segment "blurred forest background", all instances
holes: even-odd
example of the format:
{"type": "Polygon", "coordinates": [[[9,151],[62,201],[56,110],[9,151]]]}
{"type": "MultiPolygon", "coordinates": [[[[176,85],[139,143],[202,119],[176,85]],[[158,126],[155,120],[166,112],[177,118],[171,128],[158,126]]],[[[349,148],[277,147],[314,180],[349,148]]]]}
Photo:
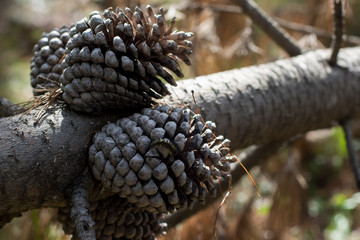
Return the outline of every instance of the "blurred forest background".
{"type": "MultiPolygon", "coordinates": [[[[282,148],[275,156],[250,171],[259,187],[263,198],[258,198],[250,180],[246,176],[235,186],[225,205],[221,209],[215,225],[220,239],[360,239],[360,197],[347,158],[347,151],[341,127],[309,133],[286,148],[282,148]]],[[[18,103],[29,100],[32,95],[30,84],[30,61],[34,44],[40,39],[42,32],[74,23],[86,16],[93,10],[102,10],[111,6],[129,7],[150,4],[154,7],[163,6],[166,11],[167,20],[176,15],[179,29],[194,32],[194,54],[192,58],[192,67],[183,66],[185,78],[271,61],[288,56],[246,17],[240,14],[241,10],[229,0],[174,0],[170,1],[160,0],[143,1],[117,0],[2,0],[0,10],[0,95],[18,103]]],[[[332,0],[257,0],[258,5],[282,24],[299,43],[305,49],[328,48],[332,40],[327,33],[332,33],[332,0]],[[315,34],[306,32],[304,25],[310,25],[323,30],[315,34]],[[298,30],[289,29],[289,23],[302,24],[298,30]]],[[[0,239],[39,240],[50,240],[71,239],[65,236],[60,225],[54,221],[56,217],[56,211],[52,209],[43,209],[24,213],[21,218],[17,218],[0,230],[0,239]]],[[[173,229],[159,239],[212,239],[215,217],[220,202],[216,203],[173,229]]],[[[347,0],[346,5],[346,34],[360,36],[360,0],[347,0]]],[[[360,136],[360,123],[355,123],[355,138],[360,136]]],[[[355,140],[357,150],[360,150],[360,142],[355,140]]],[[[343,44],[349,46],[355,46],[355,42],[343,44]]]]}

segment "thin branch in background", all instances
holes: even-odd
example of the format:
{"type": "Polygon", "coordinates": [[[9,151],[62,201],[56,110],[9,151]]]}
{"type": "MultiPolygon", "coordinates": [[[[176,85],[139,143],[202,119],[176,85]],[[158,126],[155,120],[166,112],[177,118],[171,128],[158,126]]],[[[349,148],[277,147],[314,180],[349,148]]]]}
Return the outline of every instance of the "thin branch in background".
{"type": "Polygon", "coordinates": [[[236,3],[242,8],[242,11],[252,19],[254,23],[258,25],[262,30],[284,50],[291,56],[296,56],[302,54],[302,49],[298,45],[294,39],[284,30],[280,27],[278,23],[274,20],[258,7],[254,1],[250,0],[232,0],[236,3]]]}
{"type": "Polygon", "coordinates": [[[74,186],[72,193],[72,199],[71,218],[74,220],[76,232],[78,239],[83,240],[96,240],[95,232],[94,228],[95,224],[90,215],[89,207],[87,186],[83,180],[82,180],[74,186]]]}
{"type": "Polygon", "coordinates": [[[357,187],[360,191],[360,167],[359,162],[357,157],[356,152],[353,145],[353,140],[352,136],[351,127],[349,120],[345,120],[345,121],[341,123],[342,127],[344,131],[348,153],[349,156],[348,156],[352,169],[354,173],[357,186],[357,187]]]}
{"type": "MultiPolygon", "coordinates": [[[[252,147],[247,151],[243,152],[238,158],[249,171],[252,167],[259,165],[263,161],[267,159],[279,149],[284,143],[278,142],[274,142],[268,144],[257,146],[252,147]]],[[[208,196],[206,200],[206,204],[202,205],[197,203],[192,209],[184,209],[166,217],[165,216],[164,222],[168,223],[168,229],[172,228],[181,222],[187,219],[196,214],[203,209],[209,206],[214,202],[222,197],[220,192],[220,188],[225,192],[229,189],[229,185],[227,181],[223,180],[217,187],[217,194],[216,198],[211,198],[208,196]]],[[[246,173],[242,167],[238,164],[236,164],[232,171],[232,183],[235,185],[246,173]]]]}
{"type": "MultiPolygon", "coordinates": [[[[320,28],[315,27],[308,25],[292,22],[279,18],[275,18],[279,25],[287,29],[307,34],[314,34],[319,38],[333,39],[332,38],[332,34],[325,30],[320,28]]],[[[343,42],[354,45],[360,45],[360,38],[356,36],[348,35],[343,34],[343,42]]]]}
{"type": "MultiPolygon", "coordinates": [[[[237,6],[234,6],[223,4],[199,3],[195,2],[183,2],[186,4],[181,4],[178,10],[181,11],[189,11],[187,10],[199,11],[203,10],[207,8],[213,11],[234,14],[244,14],[241,8],[237,6]]],[[[332,39],[332,34],[325,30],[320,28],[304,24],[295,23],[284,19],[275,17],[276,22],[282,27],[286,29],[307,34],[315,34],[319,38],[332,39]]],[[[360,45],[360,37],[356,36],[343,34],[343,42],[348,44],[355,45],[360,45]]]]}
{"type": "Polygon", "coordinates": [[[189,1],[184,1],[177,6],[177,10],[182,11],[201,11],[205,9],[211,9],[212,11],[228,13],[235,14],[242,14],[243,12],[241,8],[239,7],[225,4],[211,3],[204,3],[189,1]]]}
{"type": "Polygon", "coordinates": [[[343,30],[344,23],[343,8],[343,4],[342,0],[333,0],[334,4],[334,38],[332,44],[332,50],[333,48],[332,54],[329,61],[330,65],[335,66],[337,61],[337,56],[341,47],[342,42],[343,30]]]}
{"type": "Polygon", "coordinates": [[[227,191],[220,204],[219,205],[219,206],[216,212],[214,224],[213,229],[214,235],[214,239],[218,239],[217,238],[218,231],[216,225],[219,215],[221,207],[223,206],[230,195],[231,194],[231,190],[227,191]]]}

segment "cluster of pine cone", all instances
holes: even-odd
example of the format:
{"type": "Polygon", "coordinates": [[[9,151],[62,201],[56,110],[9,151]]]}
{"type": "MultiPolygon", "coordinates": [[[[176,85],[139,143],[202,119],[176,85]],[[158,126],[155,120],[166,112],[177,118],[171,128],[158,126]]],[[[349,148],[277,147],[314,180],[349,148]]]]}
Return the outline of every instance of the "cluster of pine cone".
{"type": "Polygon", "coordinates": [[[174,28],[175,18],[167,26],[162,9],[159,14],[154,14],[153,9],[147,5],[147,16],[138,6],[133,13],[128,7],[123,11],[119,8],[114,11],[108,9],[101,13],[97,11],[90,13],[89,18],[84,18],[69,28],[65,26],[44,34],[34,48],[34,56],[31,61],[31,81],[35,95],[50,91],[55,87],[61,87],[63,92],[61,97],[67,103],[69,107],[76,111],[91,113],[98,113],[107,110],[126,108],[142,108],[151,106],[155,100],[170,93],[162,80],[166,81],[172,85],[177,85],[170,71],[174,73],[179,77],[184,77],[177,60],[181,59],[185,64],[190,65],[190,61],[188,57],[192,52],[192,43],[188,39],[194,34],[187,32],[178,31],[174,28]]]}
{"type": "Polygon", "coordinates": [[[213,131],[216,125],[210,121],[202,123],[200,115],[192,115],[189,109],[172,108],[166,105],[151,109],[147,108],[127,118],[123,118],[114,123],[107,123],[102,130],[94,135],[93,144],[89,149],[89,163],[95,178],[101,181],[104,188],[110,189],[121,197],[132,203],[139,208],[154,213],[171,213],[191,206],[197,202],[204,203],[207,192],[212,196],[216,196],[216,190],[213,180],[220,178],[230,179],[230,162],[234,161],[233,156],[228,156],[230,141],[221,136],[215,137],[213,131]]]}
{"type": "MultiPolygon", "coordinates": [[[[95,179],[99,180],[103,188],[114,193],[111,197],[90,204],[90,213],[95,223],[96,239],[154,239],[155,235],[165,232],[166,224],[160,222],[162,215],[193,206],[197,202],[204,203],[207,195],[216,196],[215,180],[219,178],[231,179],[229,162],[235,161],[229,154],[230,141],[214,134],[215,123],[203,121],[200,115],[191,113],[189,109],[163,105],[151,108],[157,99],[170,93],[162,79],[172,85],[177,85],[171,72],[178,77],[184,77],[177,61],[181,59],[185,64],[190,65],[189,56],[192,52],[192,43],[188,40],[193,34],[174,30],[175,17],[167,26],[162,8],[159,14],[154,14],[153,9],[147,6],[145,15],[139,7],[132,11],[128,8],[123,11],[118,8],[114,11],[108,9],[103,12],[92,12],[88,17],[69,27],[64,26],[43,35],[34,48],[34,56],[31,61],[31,83],[35,95],[48,94],[61,88],[61,98],[72,110],[88,113],[99,113],[110,110],[127,108],[142,109],[141,112],[106,125],[94,135],[92,144],[89,150],[89,166],[95,179]]],[[[59,208],[58,218],[67,234],[73,234],[73,239],[78,239],[73,220],[70,216],[71,207],[59,208]]]]}
{"type": "MultiPolygon", "coordinates": [[[[217,126],[211,121],[203,122],[199,114],[192,114],[189,109],[163,105],[152,108],[147,108],[126,118],[120,119],[114,123],[108,123],[98,132],[94,135],[88,158],[89,166],[95,179],[99,180],[105,190],[110,190],[115,194],[111,197],[91,204],[90,213],[96,225],[95,229],[97,238],[102,239],[155,239],[155,235],[165,232],[166,224],[160,222],[161,217],[165,214],[191,207],[198,202],[204,205],[207,195],[215,198],[216,190],[214,180],[224,178],[230,181],[230,163],[236,161],[235,157],[229,154],[230,141],[220,136],[215,136],[213,132],[217,126]],[[124,223],[124,219],[135,219],[140,221],[126,220],[124,223]]],[[[65,232],[69,234],[75,234],[73,239],[77,239],[73,221],[70,217],[70,207],[59,208],[59,221],[63,223],[65,232]]]]}
{"type": "Polygon", "coordinates": [[[69,31],[69,28],[65,26],[59,29],[55,29],[48,33],[44,33],[38,43],[33,47],[34,55],[31,61],[31,71],[30,75],[31,79],[31,86],[33,87],[33,91],[34,95],[40,95],[50,91],[55,88],[59,86],[59,82],[61,74],[63,73],[63,69],[61,65],[61,60],[65,54],[65,47],[70,38],[69,31]]]}

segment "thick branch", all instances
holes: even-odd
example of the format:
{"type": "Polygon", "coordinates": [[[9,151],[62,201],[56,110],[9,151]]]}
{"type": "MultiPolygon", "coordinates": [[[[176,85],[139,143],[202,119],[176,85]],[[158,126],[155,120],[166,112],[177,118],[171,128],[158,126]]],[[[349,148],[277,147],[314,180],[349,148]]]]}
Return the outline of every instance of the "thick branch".
{"type": "Polygon", "coordinates": [[[286,60],[280,60],[273,63],[233,70],[199,77],[194,80],[187,80],[179,82],[176,89],[177,96],[174,101],[183,100],[194,109],[194,105],[191,98],[191,90],[194,90],[201,112],[205,119],[217,120],[217,132],[232,140],[232,146],[243,147],[255,144],[260,144],[276,140],[280,141],[310,130],[329,127],[339,120],[355,115],[360,110],[360,71],[356,68],[360,67],[360,59],[356,56],[360,55],[360,47],[355,48],[343,48],[338,57],[339,67],[333,68],[327,63],[332,50],[319,50],[311,52],[286,60]]]}
{"type": "MultiPolygon", "coordinates": [[[[182,81],[173,89],[176,94],[165,99],[167,103],[173,105],[181,105],[182,100],[188,102],[193,107],[190,90],[194,90],[198,105],[205,119],[215,120],[218,127],[217,132],[232,140],[233,149],[256,144],[262,144],[274,141],[282,141],[296,135],[310,130],[329,127],[339,120],[354,116],[360,108],[360,48],[344,48],[338,55],[338,65],[343,67],[330,68],[328,61],[331,52],[327,50],[319,50],[296,57],[258,66],[229,71],[182,81]]],[[[57,207],[66,205],[66,189],[73,184],[73,180],[81,176],[86,165],[87,150],[93,134],[107,120],[114,120],[104,116],[91,116],[81,115],[65,110],[58,110],[39,123],[35,128],[33,115],[0,118],[0,144],[3,148],[0,152],[0,216],[24,211],[29,209],[45,207],[57,207]]],[[[98,194],[92,189],[89,193],[89,202],[104,197],[106,193],[98,194]]]]}
{"type": "MultiPolygon", "coordinates": [[[[107,121],[115,120],[114,116],[91,116],[83,115],[59,109],[45,117],[39,124],[35,125],[36,117],[34,112],[30,115],[8,117],[0,119],[0,142],[2,149],[0,156],[0,215],[18,213],[31,209],[46,207],[57,207],[66,205],[68,189],[72,186],[74,180],[80,177],[87,166],[87,152],[92,136],[96,130],[101,128],[107,121]]],[[[119,113],[116,118],[120,117],[119,113]]]]}

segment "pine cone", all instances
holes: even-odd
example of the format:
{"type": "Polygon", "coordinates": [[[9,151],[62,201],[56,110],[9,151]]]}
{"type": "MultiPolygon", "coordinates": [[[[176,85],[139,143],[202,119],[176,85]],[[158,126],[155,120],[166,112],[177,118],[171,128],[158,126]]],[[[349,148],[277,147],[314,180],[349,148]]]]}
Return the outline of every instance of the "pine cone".
{"type": "MultiPolygon", "coordinates": [[[[166,224],[161,222],[158,215],[141,210],[137,208],[132,204],[127,202],[125,199],[121,199],[118,195],[115,195],[103,200],[98,201],[90,204],[90,214],[95,223],[95,229],[96,239],[105,240],[117,239],[121,240],[130,239],[136,239],[151,240],[155,239],[155,235],[164,234],[166,230],[166,224]]],[[[77,240],[74,221],[70,217],[71,207],[65,207],[63,208],[59,208],[58,213],[58,221],[63,224],[63,229],[66,234],[73,234],[73,240],[77,240]]]]}
{"type": "Polygon", "coordinates": [[[201,115],[192,116],[189,109],[172,108],[166,105],[156,107],[152,109],[144,109],[141,114],[137,113],[128,118],[121,119],[116,122],[105,125],[102,130],[94,135],[93,144],[89,149],[89,163],[95,178],[101,181],[104,187],[110,189],[138,207],[143,208],[150,212],[159,213],[171,212],[190,206],[196,202],[204,203],[207,190],[211,196],[215,196],[216,190],[213,180],[222,177],[231,179],[229,162],[234,162],[234,157],[228,155],[230,141],[220,136],[215,138],[212,132],[215,128],[215,124],[209,121],[204,124],[201,120],[201,115]]]}
{"type": "Polygon", "coordinates": [[[129,8],[125,8],[125,13],[117,7],[116,12],[109,9],[100,14],[99,12],[93,12],[89,15],[89,19],[85,18],[78,22],[70,31],[71,37],[66,46],[66,56],[62,62],[64,70],[61,80],[63,92],[62,98],[75,110],[85,112],[100,112],[106,109],[117,109],[131,107],[141,108],[150,106],[155,98],[159,98],[170,93],[161,79],[165,80],[172,85],[176,85],[173,77],[168,71],[174,72],[178,77],[184,77],[176,60],[180,59],[190,66],[189,56],[192,52],[192,43],[187,40],[193,34],[174,30],[175,19],[167,26],[161,9],[159,15],[154,15],[152,8],[147,5],[147,16],[137,7],[133,13],[129,8]]]}
{"type": "Polygon", "coordinates": [[[30,64],[31,70],[30,77],[31,75],[31,86],[34,88],[33,91],[34,96],[39,95],[49,91],[54,88],[59,87],[60,83],[59,82],[60,77],[63,71],[60,61],[65,53],[65,47],[67,43],[70,38],[69,32],[69,28],[66,26],[64,26],[59,29],[53,29],[51,32],[42,34],[42,37],[33,48],[34,55],[31,60],[30,64]]]}

